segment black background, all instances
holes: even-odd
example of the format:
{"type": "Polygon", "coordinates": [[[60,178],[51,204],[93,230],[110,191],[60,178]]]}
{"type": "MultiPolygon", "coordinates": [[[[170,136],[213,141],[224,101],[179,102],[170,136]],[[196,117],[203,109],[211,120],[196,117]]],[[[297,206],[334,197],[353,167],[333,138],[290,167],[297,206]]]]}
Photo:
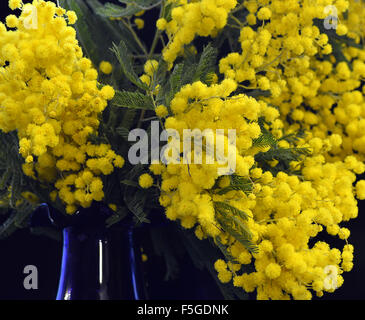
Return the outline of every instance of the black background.
{"type": "MultiPolygon", "coordinates": [[[[55,298],[57,290],[62,251],[62,244],[45,236],[38,236],[31,234],[29,230],[19,230],[10,237],[0,241],[0,300],[14,299],[19,300],[37,300],[42,299],[51,300],[55,298]],[[24,277],[23,270],[26,265],[34,265],[38,267],[39,281],[39,290],[25,290],[23,284],[24,277]]],[[[331,300],[346,299],[365,299],[365,222],[364,201],[359,203],[359,215],[357,219],[345,224],[351,231],[350,243],[355,246],[354,269],[349,273],[344,274],[345,283],[334,294],[325,294],[322,299],[331,300]]],[[[175,299],[179,298],[188,299],[195,296],[193,292],[189,291],[189,283],[184,283],[184,279],[195,280],[188,276],[193,267],[188,259],[183,259],[185,269],[180,280],[167,282],[163,281],[164,270],[162,260],[158,257],[151,255],[145,266],[145,270],[149,275],[154,299],[175,299]],[[174,295],[174,291],[179,290],[179,293],[174,295]]],[[[146,20],[146,27],[140,33],[148,45],[152,37],[149,32],[153,31],[153,16],[149,15],[146,20]]],[[[0,7],[1,22],[9,12],[7,6],[7,0],[0,0],[0,7]]],[[[198,272],[195,277],[206,277],[206,283],[212,286],[213,281],[203,273],[198,272]]],[[[343,243],[331,240],[331,238],[324,238],[329,242],[342,248],[343,243]]],[[[213,287],[208,289],[215,291],[213,287]]],[[[218,292],[216,297],[220,298],[218,292]]]]}

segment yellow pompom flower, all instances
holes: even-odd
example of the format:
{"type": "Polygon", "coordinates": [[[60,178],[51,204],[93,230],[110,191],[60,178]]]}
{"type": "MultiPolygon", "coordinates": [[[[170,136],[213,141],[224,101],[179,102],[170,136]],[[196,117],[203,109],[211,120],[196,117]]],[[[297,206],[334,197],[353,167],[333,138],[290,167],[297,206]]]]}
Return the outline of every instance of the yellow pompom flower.
{"type": "Polygon", "coordinates": [[[278,264],[274,263],[270,263],[265,269],[265,273],[268,278],[273,279],[278,278],[280,276],[281,272],[281,268],[278,264]]]}
{"type": "Polygon", "coordinates": [[[139,178],[139,185],[143,188],[150,188],[153,184],[153,179],[149,174],[145,173],[146,174],[142,174],[139,178]]]}
{"type": "Polygon", "coordinates": [[[108,85],[102,88],[100,93],[103,98],[107,100],[111,100],[114,97],[115,93],[114,88],[108,85]]]}
{"type": "Polygon", "coordinates": [[[167,23],[166,19],[162,18],[161,18],[157,20],[156,25],[159,30],[165,30],[167,23]]]}
{"type": "Polygon", "coordinates": [[[27,156],[25,160],[26,163],[32,163],[33,161],[33,156],[29,155],[31,156],[27,156]]]}
{"type": "Polygon", "coordinates": [[[9,7],[11,10],[15,10],[16,9],[21,8],[22,4],[22,0],[9,0],[9,7]]]}
{"type": "Polygon", "coordinates": [[[15,28],[17,27],[19,22],[17,17],[14,15],[8,15],[6,18],[6,25],[10,28],[15,28]]]}
{"type": "Polygon", "coordinates": [[[137,17],[134,21],[136,25],[139,30],[143,29],[145,24],[143,19],[138,18],[137,17]]]}
{"type": "Polygon", "coordinates": [[[162,175],[160,174],[164,171],[165,167],[164,164],[163,164],[159,162],[153,161],[150,166],[149,169],[154,175],[162,175]]]}
{"type": "Polygon", "coordinates": [[[99,66],[100,71],[103,73],[108,75],[112,73],[113,69],[113,67],[110,62],[106,61],[102,61],[99,66]]]}
{"type": "Polygon", "coordinates": [[[346,26],[342,24],[338,25],[336,29],[336,33],[340,36],[343,36],[347,34],[348,30],[346,26]]]}
{"type": "Polygon", "coordinates": [[[77,16],[75,12],[73,11],[67,11],[66,13],[68,20],[69,24],[71,24],[71,25],[76,23],[77,19],[77,16]]]}
{"type": "Polygon", "coordinates": [[[163,118],[167,116],[168,115],[168,111],[166,107],[167,106],[161,105],[160,105],[156,107],[155,112],[158,117],[163,118]]]}
{"type": "Polygon", "coordinates": [[[266,20],[270,19],[270,18],[272,14],[270,9],[266,7],[265,7],[263,8],[262,8],[258,11],[257,16],[260,20],[266,20]]]}

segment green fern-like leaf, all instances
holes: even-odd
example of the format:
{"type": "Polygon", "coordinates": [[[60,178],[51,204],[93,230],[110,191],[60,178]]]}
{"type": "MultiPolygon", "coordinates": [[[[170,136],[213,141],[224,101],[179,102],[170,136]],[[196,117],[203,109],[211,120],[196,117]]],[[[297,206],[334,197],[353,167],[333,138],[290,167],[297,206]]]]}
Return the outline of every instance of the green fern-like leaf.
{"type": "Polygon", "coordinates": [[[215,201],[214,204],[215,209],[221,214],[225,216],[225,217],[234,216],[238,216],[242,218],[244,220],[248,220],[249,216],[243,211],[238,209],[233,206],[232,206],[226,202],[215,201]]]}
{"type": "Polygon", "coordinates": [[[165,104],[168,106],[175,95],[179,90],[181,87],[181,81],[184,67],[182,63],[176,65],[173,70],[167,84],[164,89],[161,93],[165,98],[165,104]]]}
{"type": "Polygon", "coordinates": [[[263,133],[257,138],[253,140],[253,147],[263,148],[268,147],[274,146],[278,143],[277,142],[275,138],[271,133],[266,131],[267,132],[263,133]]]}
{"type": "Polygon", "coordinates": [[[261,152],[255,155],[255,160],[260,163],[264,161],[269,161],[276,160],[284,162],[288,164],[288,166],[291,161],[297,161],[301,159],[302,157],[310,154],[310,152],[308,148],[301,148],[294,147],[290,148],[283,148],[271,149],[266,152],[261,152]]]}
{"type": "Polygon", "coordinates": [[[215,68],[217,56],[217,49],[215,48],[210,44],[204,48],[197,66],[194,76],[192,80],[194,81],[198,81],[199,80],[204,81],[208,73],[212,72],[215,68]]]}
{"type": "Polygon", "coordinates": [[[122,207],[118,208],[117,212],[116,212],[106,220],[106,227],[108,228],[117,223],[127,216],[128,212],[126,208],[125,207],[122,207]]]}
{"type": "MultiPolygon", "coordinates": [[[[224,230],[229,234],[236,240],[242,244],[247,250],[253,253],[256,253],[258,249],[256,245],[251,242],[252,235],[251,234],[246,227],[244,228],[239,227],[237,230],[232,227],[227,220],[223,219],[219,219],[219,222],[224,230]]],[[[235,260],[230,260],[233,261],[235,260]]]]}
{"type": "Polygon", "coordinates": [[[104,17],[128,17],[132,16],[138,12],[142,10],[141,9],[140,7],[133,3],[130,4],[124,7],[122,6],[107,2],[102,6],[95,9],[96,13],[104,17]]]}
{"type": "Polygon", "coordinates": [[[137,92],[122,91],[116,90],[115,96],[112,101],[112,105],[123,108],[137,109],[142,110],[154,110],[153,103],[150,97],[141,93],[137,92]]]}
{"type": "Polygon", "coordinates": [[[138,87],[143,90],[148,90],[148,86],[141,81],[134,70],[133,65],[131,58],[131,55],[124,41],[122,39],[117,47],[117,45],[113,43],[113,45],[111,49],[117,58],[124,74],[130,81],[138,87]]]}
{"type": "Polygon", "coordinates": [[[228,176],[230,177],[230,185],[226,187],[219,189],[216,193],[220,195],[226,194],[227,193],[231,191],[242,191],[246,194],[250,194],[252,191],[253,185],[252,181],[246,178],[237,175],[232,175],[228,176]]]}

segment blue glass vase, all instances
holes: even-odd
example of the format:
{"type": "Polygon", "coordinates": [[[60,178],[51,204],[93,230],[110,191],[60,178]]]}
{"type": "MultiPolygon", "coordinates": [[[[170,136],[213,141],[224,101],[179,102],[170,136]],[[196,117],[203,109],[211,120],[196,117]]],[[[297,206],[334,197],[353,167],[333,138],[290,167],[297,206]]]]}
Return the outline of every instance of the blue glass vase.
{"type": "Polygon", "coordinates": [[[131,220],[125,219],[120,223],[109,228],[105,227],[105,221],[112,213],[108,207],[101,203],[95,203],[90,208],[81,209],[71,216],[65,216],[53,209],[46,206],[41,209],[47,211],[48,221],[62,230],[63,236],[63,242],[62,261],[58,288],[56,300],[143,300],[147,299],[141,267],[141,254],[140,249],[131,220]]]}

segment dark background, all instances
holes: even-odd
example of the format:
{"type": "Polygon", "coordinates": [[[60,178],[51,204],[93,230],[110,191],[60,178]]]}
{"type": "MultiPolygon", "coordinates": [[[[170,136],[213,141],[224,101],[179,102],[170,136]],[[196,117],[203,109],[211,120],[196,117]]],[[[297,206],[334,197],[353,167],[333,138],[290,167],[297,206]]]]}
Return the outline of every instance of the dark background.
{"type": "MultiPolygon", "coordinates": [[[[29,230],[18,230],[10,237],[0,241],[0,300],[19,299],[25,300],[54,299],[56,295],[58,283],[62,252],[62,243],[44,236],[32,235],[29,230]],[[25,265],[34,265],[38,267],[39,283],[39,290],[24,290],[23,281],[26,276],[23,272],[25,265]]],[[[345,283],[334,294],[325,294],[322,299],[334,300],[343,299],[365,299],[365,223],[364,200],[359,205],[359,215],[357,219],[345,224],[351,231],[351,236],[349,240],[355,247],[354,262],[354,269],[350,272],[344,274],[345,283]]],[[[203,273],[196,271],[195,280],[188,276],[195,272],[189,259],[185,258],[181,262],[186,270],[181,275],[181,279],[168,282],[163,282],[164,270],[164,264],[160,257],[151,254],[148,261],[143,265],[148,275],[155,299],[183,298],[188,299],[194,296],[193,292],[189,291],[189,282],[206,277],[205,283],[210,286],[209,290],[215,291],[213,281],[203,273]],[[179,294],[173,295],[174,290],[179,290],[179,294]],[[190,279],[187,283],[185,279],[190,279]],[[166,292],[170,293],[166,297],[166,292]]],[[[147,16],[145,29],[141,33],[148,44],[152,38],[148,31],[153,29],[153,16],[147,16]]],[[[1,21],[4,21],[9,11],[7,7],[7,0],[0,0],[0,11],[1,21]]],[[[343,242],[334,241],[326,236],[325,240],[342,249],[343,242]]],[[[220,298],[218,292],[215,297],[220,298]]]]}

